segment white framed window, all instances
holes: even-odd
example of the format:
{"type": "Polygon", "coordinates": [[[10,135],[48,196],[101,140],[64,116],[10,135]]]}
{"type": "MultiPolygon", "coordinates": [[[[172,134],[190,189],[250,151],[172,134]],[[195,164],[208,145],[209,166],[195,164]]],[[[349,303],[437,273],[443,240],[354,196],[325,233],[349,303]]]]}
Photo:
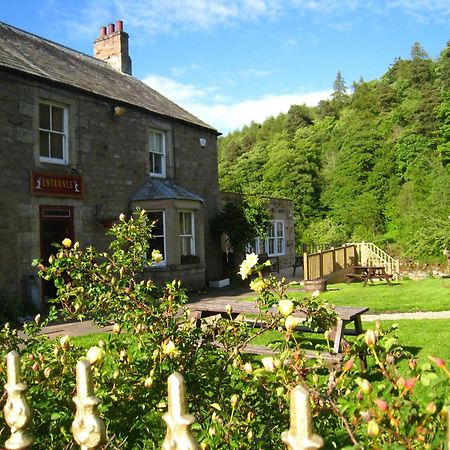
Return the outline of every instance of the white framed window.
{"type": "Polygon", "coordinates": [[[152,229],[152,238],[150,244],[150,251],[155,250],[159,250],[163,256],[163,260],[159,263],[156,264],[157,266],[166,265],[166,243],[165,220],[165,215],[164,211],[155,210],[147,211],[147,215],[152,222],[154,222],[154,226],[152,229]]]}
{"type": "Polygon", "coordinates": [[[151,176],[165,177],[166,171],[166,157],[165,138],[165,134],[159,131],[155,130],[149,130],[149,151],[150,173],[151,176]]]}
{"type": "Polygon", "coordinates": [[[179,213],[180,229],[180,234],[181,256],[192,256],[196,254],[195,245],[195,232],[194,213],[189,211],[182,211],[179,213]]]}
{"type": "Polygon", "coordinates": [[[269,225],[267,238],[263,240],[256,238],[253,243],[248,244],[246,250],[248,252],[253,252],[257,254],[265,253],[269,256],[280,256],[285,254],[285,245],[284,224],[284,220],[272,220],[269,225]]]}
{"type": "Polygon", "coordinates": [[[266,240],[266,251],[269,256],[275,256],[284,255],[285,251],[284,225],[284,221],[280,220],[273,220],[270,224],[268,232],[268,236],[266,240]]]}
{"type": "Polygon", "coordinates": [[[68,111],[67,107],[59,104],[41,101],[39,104],[39,147],[40,161],[56,164],[68,164],[68,111]]]}

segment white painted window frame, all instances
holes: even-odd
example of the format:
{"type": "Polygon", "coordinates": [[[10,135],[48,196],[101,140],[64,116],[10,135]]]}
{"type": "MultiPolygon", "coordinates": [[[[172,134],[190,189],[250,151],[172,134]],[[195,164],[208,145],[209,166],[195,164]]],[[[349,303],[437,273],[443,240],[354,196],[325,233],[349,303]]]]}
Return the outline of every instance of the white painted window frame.
{"type": "Polygon", "coordinates": [[[281,256],[285,255],[286,242],[285,239],[285,227],[284,220],[271,220],[269,226],[268,235],[266,239],[262,240],[260,238],[256,238],[252,244],[247,245],[246,252],[254,252],[255,254],[259,254],[266,253],[269,257],[276,256],[281,256]],[[274,251],[272,252],[269,251],[270,247],[270,241],[274,242],[273,243],[274,251]]]}
{"type": "MultiPolygon", "coordinates": [[[[67,105],[62,104],[45,100],[39,100],[39,106],[42,104],[47,106],[63,109],[63,133],[59,132],[49,129],[44,129],[39,127],[39,135],[38,139],[39,145],[39,158],[40,162],[55,164],[67,165],[69,162],[69,156],[68,158],[69,150],[68,125],[68,109],[67,105]],[[47,157],[41,156],[40,151],[40,133],[41,131],[49,133],[49,138],[52,133],[54,134],[63,135],[63,158],[57,158],[47,157]]],[[[40,116],[38,124],[40,126],[40,116]]],[[[50,126],[52,121],[50,116],[50,126]]]]}
{"type": "Polygon", "coordinates": [[[180,251],[182,256],[184,256],[183,249],[183,239],[190,238],[190,249],[191,251],[189,255],[196,256],[196,240],[195,217],[195,212],[190,210],[179,210],[180,230],[180,251]],[[185,217],[188,213],[190,216],[191,227],[192,233],[187,235],[182,228],[181,224],[185,225],[185,217]],[[180,218],[183,217],[183,219],[180,218]]]}
{"type": "Polygon", "coordinates": [[[148,143],[149,158],[150,170],[150,176],[162,178],[166,178],[166,161],[167,157],[166,152],[166,137],[164,132],[160,130],[154,129],[150,129],[148,136],[149,136],[148,143]],[[161,138],[161,145],[162,151],[161,153],[153,151],[152,152],[151,141],[155,135],[159,135],[161,138]],[[154,160],[152,161],[153,158],[155,158],[155,154],[161,157],[161,173],[157,172],[152,172],[151,170],[152,162],[154,167],[154,160]]]}

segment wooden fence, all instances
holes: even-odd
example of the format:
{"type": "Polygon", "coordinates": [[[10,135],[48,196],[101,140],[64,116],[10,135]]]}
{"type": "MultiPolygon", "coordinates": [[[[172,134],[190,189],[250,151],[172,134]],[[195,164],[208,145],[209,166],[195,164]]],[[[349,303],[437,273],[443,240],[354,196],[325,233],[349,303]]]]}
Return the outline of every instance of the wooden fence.
{"type": "Polygon", "coordinates": [[[315,253],[304,253],[304,280],[313,280],[319,278],[329,278],[341,272],[345,273],[347,269],[357,264],[358,262],[358,256],[356,246],[353,244],[349,244],[341,247],[328,249],[329,250],[319,251],[315,253]]]}
{"type": "MultiPolygon", "coordinates": [[[[95,397],[94,388],[90,364],[86,359],[77,363],[76,372],[76,394],[73,398],[76,408],[75,418],[72,424],[72,434],[75,440],[82,450],[98,450],[106,440],[106,427],[98,412],[99,399],[95,397]]],[[[11,431],[11,435],[4,445],[7,450],[25,450],[32,447],[34,438],[28,430],[32,414],[25,395],[26,386],[21,380],[19,355],[15,350],[7,354],[7,383],[5,387],[8,396],[4,410],[4,418],[11,431]]],[[[167,425],[166,435],[161,450],[195,450],[200,448],[190,427],[197,420],[191,415],[187,413],[184,379],[180,373],[173,373],[168,379],[168,410],[163,419],[167,425]]],[[[281,434],[282,439],[288,450],[309,450],[318,449],[323,446],[323,439],[313,432],[309,393],[306,387],[299,385],[291,392],[290,421],[290,428],[281,434]]]]}

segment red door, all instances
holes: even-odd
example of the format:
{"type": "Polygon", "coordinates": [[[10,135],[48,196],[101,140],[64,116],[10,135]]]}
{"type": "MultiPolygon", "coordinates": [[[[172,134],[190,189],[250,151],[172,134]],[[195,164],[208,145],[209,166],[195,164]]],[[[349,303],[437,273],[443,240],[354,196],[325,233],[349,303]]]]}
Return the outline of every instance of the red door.
{"type": "MultiPolygon", "coordinates": [[[[40,208],[40,230],[41,256],[44,266],[48,264],[48,259],[50,255],[56,253],[56,248],[52,245],[55,243],[61,244],[64,238],[69,238],[74,241],[73,212],[73,207],[61,206],[48,206],[42,205],[40,208]]],[[[45,304],[50,299],[55,297],[56,291],[53,281],[48,281],[42,280],[42,297],[45,304]]]]}

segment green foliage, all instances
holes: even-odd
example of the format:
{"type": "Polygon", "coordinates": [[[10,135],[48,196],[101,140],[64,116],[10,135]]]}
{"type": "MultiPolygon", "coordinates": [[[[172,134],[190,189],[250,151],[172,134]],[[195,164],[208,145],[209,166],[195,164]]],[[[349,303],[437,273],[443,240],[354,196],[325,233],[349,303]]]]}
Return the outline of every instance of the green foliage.
{"type": "Polygon", "coordinates": [[[443,233],[447,232],[447,225],[440,234],[433,223],[443,223],[450,214],[449,209],[435,207],[439,202],[437,195],[445,194],[450,166],[450,114],[449,101],[450,73],[450,51],[448,46],[442,51],[438,60],[432,60],[418,42],[411,48],[411,59],[396,59],[380,79],[366,82],[362,79],[354,83],[349,91],[341,73],[337,73],[331,97],[310,108],[304,105],[292,105],[288,113],[233,133],[219,140],[219,170],[221,187],[240,192],[248,185],[257,190],[292,199],[294,204],[297,245],[313,237],[317,239],[317,233],[308,231],[311,225],[329,219],[350,238],[383,243],[388,242],[407,256],[436,257],[442,252],[443,233]],[[410,195],[411,183],[415,186],[422,185],[425,178],[424,186],[430,189],[427,195],[410,195]],[[424,211],[429,207],[434,216],[423,221],[417,210],[424,211]],[[419,233],[412,237],[412,223],[419,223],[419,233]],[[441,190],[430,187],[430,183],[442,186],[441,190]],[[431,172],[435,182],[427,181],[431,172]]]}
{"type": "Polygon", "coordinates": [[[257,237],[266,238],[269,223],[271,219],[267,198],[261,196],[254,193],[247,189],[247,193],[231,201],[227,201],[224,206],[222,211],[211,220],[210,225],[211,230],[214,235],[219,236],[223,234],[227,237],[229,244],[235,253],[241,255],[245,253],[246,245],[252,242],[257,237]]]}
{"type": "MultiPolygon", "coordinates": [[[[330,327],[336,322],[332,306],[316,296],[296,299],[289,297],[286,282],[263,276],[264,265],[259,264],[257,255],[248,255],[240,270],[242,277],[251,279],[250,286],[258,295],[259,313],[253,319],[262,325],[255,330],[249,322],[225,317],[196,326],[185,308],[185,294],[175,280],[159,290],[145,277],[145,268],[149,264],[147,240],[152,231],[144,212],[129,220],[122,216],[111,232],[114,238],[109,253],[99,253],[93,248],[82,249],[66,238],[47,266],[40,265],[40,275],[54,281],[58,291],[58,301],[68,315],[92,316],[97,323],[113,322],[113,332],[88,350],[77,346],[67,336],[54,340],[41,333],[43,327],[57,316],[54,308],[43,322],[39,316],[25,325],[22,334],[6,324],[0,331],[0,348],[3,356],[12,349],[20,351],[23,377],[28,387],[28,396],[35,410],[33,432],[37,438],[36,448],[55,449],[70,448],[70,428],[73,415],[74,369],[77,360],[86,356],[92,367],[96,396],[101,400],[100,411],[106,422],[109,442],[106,447],[129,449],[160,448],[165,432],[161,415],[167,410],[167,378],[174,370],[183,373],[186,381],[189,412],[200,421],[194,427],[197,438],[204,449],[257,448],[268,450],[283,447],[280,436],[289,426],[289,395],[294,386],[302,383],[307,385],[312,397],[314,425],[330,447],[353,445],[375,448],[387,448],[394,440],[409,449],[444,442],[444,402],[449,372],[444,361],[434,358],[432,364],[418,368],[411,360],[409,373],[399,373],[395,363],[404,353],[390,332],[377,327],[348,346],[341,371],[329,370],[321,359],[306,359],[303,349],[303,339],[294,328],[297,323],[292,314],[294,307],[306,312],[305,324],[315,329],[326,330],[320,349],[330,351],[330,327]],[[279,351],[278,356],[255,359],[245,354],[244,348],[256,335],[275,330],[281,331],[282,338],[272,345],[279,351]],[[362,375],[354,363],[356,356],[369,352],[370,371],[362,375]],[[416,383],[431,388],[424,398],[416,394],[416,383]],[[279,313],[269,312],[269,306],[277,305],[279,313]]],[[[5,383],[5,363],[3,357],[0,361],[0,382],[5,383]]],[[[0,432],[1,439],[5,440],[7,431],[4,427],[0,432]]],[[[155,262],[160,257],[152,252],[155,262]]]]}

